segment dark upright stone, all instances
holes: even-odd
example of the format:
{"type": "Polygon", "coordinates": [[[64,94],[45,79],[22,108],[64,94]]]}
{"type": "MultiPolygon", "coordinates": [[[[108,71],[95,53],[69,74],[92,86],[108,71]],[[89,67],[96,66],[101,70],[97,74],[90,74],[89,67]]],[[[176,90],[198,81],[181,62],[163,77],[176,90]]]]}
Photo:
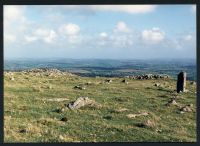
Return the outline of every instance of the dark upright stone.
{"type": "Polygon", "coordinates": [[[178,74],[177,85],[177,93],[181,92],[185,92],[186,82],[186,72],[181,72],[178,74]]]}

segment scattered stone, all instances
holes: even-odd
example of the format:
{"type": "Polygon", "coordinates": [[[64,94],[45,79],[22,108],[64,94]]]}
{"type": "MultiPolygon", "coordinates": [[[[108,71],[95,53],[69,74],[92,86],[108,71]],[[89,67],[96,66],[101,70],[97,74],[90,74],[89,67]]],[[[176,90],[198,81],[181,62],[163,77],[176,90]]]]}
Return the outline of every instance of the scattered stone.
{"type": "Polygon", "coordinates": [[[74,86],[74,90],[75,89],[85,90],[86,88],[82,86],[81,86],[77,85],[79,86],[74,86]]]}
{"type": "Polygon", "coordinates": [[[111,83],[113,81],[110,79],[106,79],[105,82],[107,83],[111,83]]]}
{"type": "Polygon", "coordinates": [[[115,111],[117,112],[124,112],[129,110],[126,108],[120,108],[115,111]]]}
{"type": "Polygon", "coordinates": [[[68,121],[68,118],[67,117],[63,117],[62,119],[61,117],[61,121],[66,122],[68,121]]]}
{"type": "Polygon", "coordinates": [[[52,89],[52,86],[47,86],[48,89],[52,89]]]}
{"type": "Polygon", "coordinates": [[[59,135],[59,139],[64,140],[64,137],[61,135],[59,135]]]}
{"type": "Polygon", "coordinates": [[[175,99],[173,98],[171,98],[166,105],[167,106],[173,105],[177,105],[177,103],[175,99]]]}
{"type": "Polygon", "coordinates": [[[161,133],[163,131],[160,129],[156,129],[156,132],[161,133]]]}
{"type": "Polygon", "coordinates": [[[85,84],[87,85],[91,85],[92,83],[90,81],[85,84]]]}
{"type": "Polygon", "coordinates": [[[63,108],[57,109],[58,114],[59,113],[63,113],[65,110],[65,108],[61,107],[63,108]]]}
{"type": "Polygon", "coordinates": [[[129,77],[129,78],[142,80],[143,79],[147,80],[152,79],[160,79],[158,78],[164,79],[169,78],[169,75],[163,74],[159,74],[155,75],[151,74],[143,74],[145,75],[140,75],[129,77]]]}
{"type": "Polygon", "coordinates": [[[85,106],[98,108],[101,106],[95,102],[95,101],[90,99],[87,97],[80,97],[78,98],[74,101],[69,103],[68,105],[67,103],[67,107],[70,109],[78,109],[82,107],[86,107],[85,106]]]}
{"type": "Polygon", "coordinates": [[[125,79],[123,79],[122,82],[128,84],[128,81],[125,79]]]}
{"type": "Polygon", "coordinates": [[[61,102],[69,100],[68,98],[34,98],[37,100],[42,100],[45,104],[46,100],[48,102],[61,102]]]}
{"type": "Polygon", "coordinates": [[[141,116],[146,116],[150,114],[146,112],[141,112],[143,113],[135,114],[130,114],[126,115],[127,117],[131,119],[134,118],[141,116]]]}
{"type": "Polygon", "coordinates": [[[190,105],[188,105],[184,106],[185,107],[180,108],[180,112],[192,112],[194,110],[192,110],[190,105]]]}
{"type": "Polygon", "coordinates": [[[14,77],[10,77],[10,80],[13,81],[15,80],[14,77]]]}
{"type": "Polygon", "coordinates": [[[49,77],[53,76],[51,77],[56,77],[62,75],[73,76],[77,76],[75,75],[70,73],[65,71],[66,72],[62,71],[61,71],[57,69],[42,68],[34,68],[36,69],[25,70],[27,71],[22,71],[22,73],[26,74],[31,73],[32,75],[39,76],[44,75],[49,77]]]}
{"type": "Polygon", "coordinates": [[[186,72],[181,72],[179,73],[177,79],[178,77],[177,82],[177,93],[184,92],[185,92],[186,84],[186,72]]]}
{"type": "Polygon", "coordinates": [[[196,85],[196,82],[195,81],[191,81],[190,84],[192,85],[196,85]]]}
{"type": "Polygon", "coordinates": [[[102,118],[109,120],[113,119],[112,118],[112,116],[108,115],[109,116],[105,116],[102,118]]]}
{"type": "Polygon", "coordinates": [[[58,102],[62,102],[70,99],[64,98],[52,98],[50,99],[42,99],[45,101],[58,102]]]}
{"type": "Polygon", "coordinates": [[[18,131],[21,133],[27,133],[27,130],[26,129],[22,129],[18,131]]]}
{"type": "Polygon", "coordinates": [[[155,127],[155,123],[153,121],[149,120],[146,121],[138,124],[137,125],[138,127],[149,128],[155,127]]]}
{"type": "Polygon", "coordinates": [[[159,83],[156,83],[153,85],[157,87],[161,85],[159,83]]]}
{"type": "Polygon", "coordinates": [[[193,107],[193,104],[190,104],[187,106],[192,107],[193,107]]]}

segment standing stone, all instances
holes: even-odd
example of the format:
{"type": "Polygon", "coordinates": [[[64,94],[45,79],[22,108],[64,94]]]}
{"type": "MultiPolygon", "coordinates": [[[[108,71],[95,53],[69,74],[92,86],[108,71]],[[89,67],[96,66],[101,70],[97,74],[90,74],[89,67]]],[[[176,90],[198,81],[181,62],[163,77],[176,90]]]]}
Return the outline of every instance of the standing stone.
{"type": "Polygon", "coordinates": [[[177,85],[177,93],[181,92],[185,92],[186,84],[186,72],[181,72],[178,74],[177,85]]]}

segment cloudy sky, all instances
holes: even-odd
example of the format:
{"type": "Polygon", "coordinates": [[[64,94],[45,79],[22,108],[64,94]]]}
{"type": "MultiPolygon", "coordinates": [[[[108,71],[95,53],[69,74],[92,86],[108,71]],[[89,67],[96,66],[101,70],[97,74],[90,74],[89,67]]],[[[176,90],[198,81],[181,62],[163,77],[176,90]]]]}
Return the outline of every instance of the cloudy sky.
{"type": "Polygon", "coordinates": [[[8,5],[4,7],[4,59],[11,58],[100,58],[123,59],[134,59],[157,58],[196,58],[196,5],[84,5],[36,6],[16,6],[8,5]]]}

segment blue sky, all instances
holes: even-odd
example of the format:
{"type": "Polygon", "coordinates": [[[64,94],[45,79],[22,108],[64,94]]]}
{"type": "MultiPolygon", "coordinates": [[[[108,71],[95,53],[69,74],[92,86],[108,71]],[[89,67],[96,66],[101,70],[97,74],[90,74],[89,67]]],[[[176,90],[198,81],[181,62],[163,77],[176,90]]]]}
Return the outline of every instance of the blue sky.
{"type": "Polygon", "coordinates": [[[83,5],[41,6],[15,6],[4,6],[4,59],[11,58],[99,58],[122,59],[177,58],[196,58],[196,5],[89,5],[83,5]]]}

